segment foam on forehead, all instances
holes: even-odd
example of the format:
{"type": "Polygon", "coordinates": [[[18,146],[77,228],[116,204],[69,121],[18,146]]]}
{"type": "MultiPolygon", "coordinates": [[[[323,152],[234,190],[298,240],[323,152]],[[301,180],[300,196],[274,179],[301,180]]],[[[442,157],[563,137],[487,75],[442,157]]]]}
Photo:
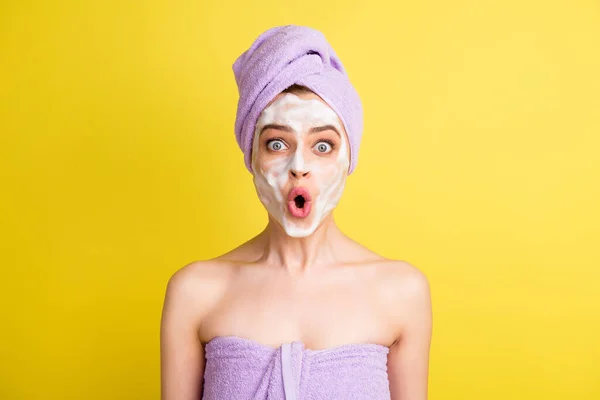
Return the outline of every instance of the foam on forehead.
{"type": "Polygon", "coordinates": [[[292,93],[286,93],[268,106],[261,114],[257,123],[256,132],[259,132],[265,125],[274,123],[289,126],[298,134],[311,127],[327,125],[334,125],[341,134],[343,129],[336,113],[325,103],[318,99],[303,99],[292,93]]]}

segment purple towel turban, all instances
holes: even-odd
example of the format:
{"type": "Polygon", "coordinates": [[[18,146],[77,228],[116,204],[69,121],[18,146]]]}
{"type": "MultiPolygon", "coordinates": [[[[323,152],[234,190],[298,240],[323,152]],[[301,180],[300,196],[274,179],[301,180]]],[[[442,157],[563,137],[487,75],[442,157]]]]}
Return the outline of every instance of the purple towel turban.
{"type": "Polygon", "coordinates": [[[246,51],[237,58],[233,65],[233,69],[239,93],[239,97],[235,125],[236,140],[244,154],[244,158],[247,169],[251,172],[251,157],[253,138],[257,120],[264,108],[274,97],[293,84],[303,85],[317,94],[337,113],[348,135],[350,151],[349,174],[356,166],[359,146],[363,128],[363,112],[360,97],[352,85],[340,60],[321,32],[311,28],[293,25],[270,28],[260,35],[246,51]]]}

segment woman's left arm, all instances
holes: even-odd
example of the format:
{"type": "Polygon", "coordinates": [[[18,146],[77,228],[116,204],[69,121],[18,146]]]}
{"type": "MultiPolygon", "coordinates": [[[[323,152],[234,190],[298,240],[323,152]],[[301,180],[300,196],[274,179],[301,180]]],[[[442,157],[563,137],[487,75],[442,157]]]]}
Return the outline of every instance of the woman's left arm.
{"type": "Polygon", "coordinates": [[[428,392],[429,358],[432,329],[432,310],[429,283],[425,275],[415,268],[406,276],[399,280],[400,291],[402,300],[394,306],[403,309],[398,313],[402,315],[402,334],[391,347],[388,356],[388,375],[390,384],[391,400],[427,400],[428,392]]]}

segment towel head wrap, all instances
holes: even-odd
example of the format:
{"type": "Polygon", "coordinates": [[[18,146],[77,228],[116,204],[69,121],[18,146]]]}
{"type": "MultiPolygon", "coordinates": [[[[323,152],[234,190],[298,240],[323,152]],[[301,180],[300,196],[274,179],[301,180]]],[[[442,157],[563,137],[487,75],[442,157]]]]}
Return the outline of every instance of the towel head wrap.
{"type": "Polygon", "coordinates": [[[352,85],[340,60],[321,32],[308,27],[292,25],[273,27],[261,34],[244,53],[237,58],[233,65],[233,70],[238,88],[239,96],[235,125],[236,140],[244,154],[245,165],[251,173],[252,146],[257,120],[268,103],[284,90],[294,84],[305,86],[323,99],[337,114],[345,128],[349,140],[350,156],[349,175],[354,169],[357,162],[358,151],[363,129],[363,111],[360,97],[352,85]]]}

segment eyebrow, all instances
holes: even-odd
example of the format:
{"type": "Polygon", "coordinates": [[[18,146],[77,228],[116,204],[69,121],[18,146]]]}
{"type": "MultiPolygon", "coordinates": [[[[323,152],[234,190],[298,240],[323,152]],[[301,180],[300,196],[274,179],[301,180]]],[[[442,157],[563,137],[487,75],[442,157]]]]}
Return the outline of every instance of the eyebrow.
{"type": "MultiPolygon", "coordinates": [[[[333,130],[337,135],[341,137],[341,134],[335,126],[329,124],[329,125],[320,126],[311,128],[308,133],[313,133],[320,132],[328,130],[333,130]]],[[[292,128],[286,125],[276,124],[266,124],[261,130],[260,135],[264,131],[268,129],[272,129],[281,130],[287,132],[293,132],[292,128]]]]}

